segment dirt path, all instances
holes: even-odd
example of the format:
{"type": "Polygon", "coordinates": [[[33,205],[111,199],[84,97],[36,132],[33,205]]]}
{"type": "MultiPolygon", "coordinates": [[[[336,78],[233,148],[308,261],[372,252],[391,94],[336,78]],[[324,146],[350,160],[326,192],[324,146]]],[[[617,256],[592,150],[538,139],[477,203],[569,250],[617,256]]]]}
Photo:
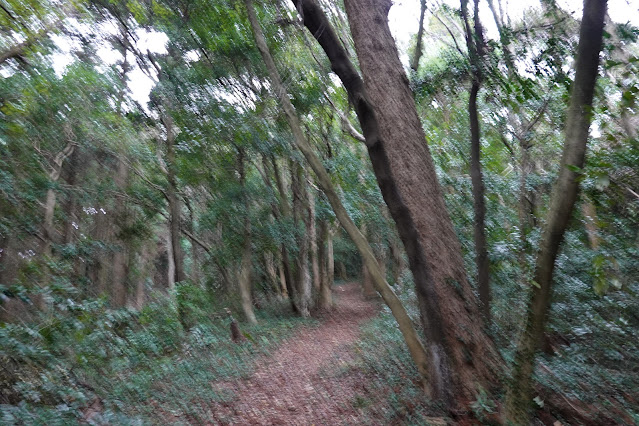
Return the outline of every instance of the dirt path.
{"type": "Polygon", "coordinates": [[[359,394],[365,393],[367,379],[355,371],[350,371],[344,367],[353,359],[353,344],[359,336],[359,327],[364,321],[373,317],[378,312],[378,304],[364,300],[356,282],[334,288],[335,309],[321,320],[321,325],[316,328],[303,328],[268,357],[259,359],[254,373],[247,379],[232,383],[216,383],[216,387],[233,391],[238,398],[228,403],[210,407],[220,424],[255,425],[323,425],[358,424],[361,416],[357,408],[359,394]]]}

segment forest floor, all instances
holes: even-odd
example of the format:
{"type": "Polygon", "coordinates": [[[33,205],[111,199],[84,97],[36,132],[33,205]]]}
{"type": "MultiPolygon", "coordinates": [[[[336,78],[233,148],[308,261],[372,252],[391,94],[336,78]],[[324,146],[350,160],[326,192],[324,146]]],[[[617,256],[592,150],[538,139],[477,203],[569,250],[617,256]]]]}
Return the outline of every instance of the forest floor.
{"type": "Polygon", "coordinates": [[[255,362],[253,372],[248,378],[235,381],[216,382],[212,385],[220,392],[232,392],[235,397],[228,401],[216,403],[209,408],[211,416],[221,424],[299,425],[324,424],[329,425],[370,423],[371,410],[382,409],[371,403],[370,378],[356,365],[358,360],[356,343],[360,336],[360,326],[379,312],[379,302],[363,299],[358,283],[352,282],[347,284],[335,287],[334,294],[335,305],[333,310],[320,316],[320,325],[313,327],[303,327],[268,356],[259,357],[255,362]]]}

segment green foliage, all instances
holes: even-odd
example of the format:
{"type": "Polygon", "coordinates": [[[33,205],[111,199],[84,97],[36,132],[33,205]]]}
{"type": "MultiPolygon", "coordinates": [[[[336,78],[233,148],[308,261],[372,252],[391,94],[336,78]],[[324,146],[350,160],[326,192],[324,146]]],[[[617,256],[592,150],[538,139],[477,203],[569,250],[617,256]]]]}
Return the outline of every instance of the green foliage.
{"type": "Polygon", "coordinates": [[[104,408],[93,414],[92,421],[123,424],[144,424],[162,421],[167,413],[182,413],[207,422],[206,401],[228,400],[232,395],[211,390],[210,382],[250,375],[249,361],[288,336],[302,321],[281,316],[285,305],[273,306],[259,313],[260,325],[244,328],[254,339],[242,345],[233,344],[225,316],[211,316],[212,311],[221,311],[221,306],[213,303],[199,288],[184,282],[178,288],[178,302],[187,308],[189,321],[194,325],[185,332],[178,319],[177,307],[169,298],[150,304],[139,312],[126,309],[114,310],[107,308],[104,300],[73,302],[65,294],[57,297],[53,308],[39,325],[7,324],[0,326],[0,361],[3,366],[0,375],[0,383],[5,391],[0,402],[0,418],[5,425],[46,421],[55,424],[76,424],[84,422],[94,403],[104,408]],[[164,408],[158,412],[157,403],[164,408]]]}

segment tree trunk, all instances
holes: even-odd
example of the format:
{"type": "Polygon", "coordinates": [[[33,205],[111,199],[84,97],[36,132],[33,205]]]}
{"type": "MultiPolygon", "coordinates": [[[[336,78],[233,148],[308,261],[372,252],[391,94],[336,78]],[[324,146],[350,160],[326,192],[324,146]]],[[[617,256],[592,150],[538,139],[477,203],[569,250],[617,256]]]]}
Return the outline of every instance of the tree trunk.
{"type": "Polygon", "coordinates": [[[310,224],[309,228],[310,236],[310,254],[312,269],[312,274],[313,290],[316,296],[319,295],[320,287],[320,277],[318,257],[317,228],[316,221],[315,198],[313,187],[308,190],[309,216],[310,224]]]}
{"type": "Polygon", "coordinates": [[[585,199],[582,208],[582,212],[584,219],[586,231],[591,249],[595,251],[599,249],[600,244],[600,240],[597,222],[597,215],[595,206],[590,199],[585,199]]]}
{"type": "Polygon", "coordinates": [[[417,72],[419,65],[420,60],[423,53],[423,46],[424,24],[424,20],[425,14],[427,7],[426,0],[420,0],[420,13],[419,26],[417,36],[416,45],[415,49],[414,54],[411,60],[410,66],[413,71],[417,72]]]}
{"type": "MultiPolygon", "coordinates": [[[[111,300],[115,307],[122,307],[126,306],[128,289],[127,281],[128,277],[128,261],[130,254],[128,248],[128,242],[118,238],[118,247],[113,255],[112,263],[113,261],[111,292],[111,300]]],[[[125,192],[129,173],[128,167],[123,158],[118,157],[117,169],[116,173],[115,182],[116,186],[120,191],[125,192]]],[[[123,229],[128,221],[125,202],[122,197],[117,197],[114,208],[115,214],[115,219],[119,228],[123,229]]]]}
{"type": "Polygon", "coordinates": [[[327,273],[326,272],[328,287],[330,291],[333,288],[335,279],[335,269],[334,254],[333,237],[336,231],[336,229],[329,225],[327,236],[327,263],[326,267],[327,273]]]}
{"type": "Polygon", "coordinates": [[[466,31],[466,39],[472,72],[472,82],[468,105],[471,140],[470,170],[472,186],[474,217],[474,237],[475,259],[477,271],[477,285],[481,306],[481,310],[486,324],[490,324],[490,306],[491,302],[490,275],[485,226],[486,209],[485,204],[485,190],[481,166],[481,135],[479,118],[477,106],[477,100],[483,77],[482,68],[483,68],[484,38],[478,12],[478,0],[474,0],[474,32],[471,28],[468,15],[468,0],[461,0],[461,9],[466,31]]]}
{"type": "Polygon", "coordinates": [[[239,279],[239,287],[243,312],[248,322],[252,324],[258,324],[253,310],[253,306],[251,294],[252,249],[251,246],[251,231],[250,210],[249,199],[246,190],[246,174],[244,166],[244,154],[243,150],[239,150],[238,161],[238,168],[240,179],[240,183],[242,187],[245,212],[244,227],[243,233],[244,235],[243,249],[239,279]]]}
{"type": "Polygon", "coordinates": [[[579,170],[584,166],[587,143],[592,111],[592,102],[598,69],[606,7],[606,0],[585,0],[577,55],[575,80],[572,85],[570,102],[565,127],[565,142],[560,167],[560,173],[551,195],[550,206],[536,259],[532,295],[528,305],[524,332],[520,338],[515,356],[512,378],[506,397],[506,420],[516,424],[528,424],[530,406],[532,398],[532,378],[535,362],[535,356],[543,335],[551,300],[552,278],[555,261],[577,197],[578,189],[579,170]]]}
{"type": "Polygon", "coordinates": [[[387,14],[392,2],[388,0],[350,0],[345,2],[357,53],[365,81],[361,79],[339,43],[323,11],[314,0],[292,0],[303,15],[304,24],[318,41],[328,56],[333,70],[341,79],[357,112],[373,167],[384,199],[396,224],[407,253],[416,288],[428,349],[429,393],[448,407],[466,409],[481,388],[490,390],[496,384],[500,360],[492,341],[483,330],[478,302],[466,278],[460,246],[449,218],[412,95],[389,28],[387,14]]]}
{"type": "Polygon", "coordinates": [[[339,221],[351,238],[362,256],[373,277],[375,285],[382,297],[389,307],[397,322],[407,344],[408,348],[421,376],[428,381],[428,372],[429,358],[405,309],[395,294],[385,281],[381,274],[373,253],[369,245],[349,216],[332,184],[329,174],[307,140],[302,130],[295,110],[287,94],[267,45],[265,39],[254,10],[252,0],[245,0],[249,19],[257,46],[268,70],[274,93],[277,95],[285,113],[293,134],[295,144],[302,153],[317,176],[317,181],[324,192],[339,221]]]}
{"type": "MultiPolygon", "coordinates": [[[[285,243],[281,244],[282,267],[288,296],[290,301],[292,311],[295,313],[300,313],[296,302],[296,286],[293,282],[290,260],[288,250],[285,243]]],[[[282,220],[290,220],[292,216],[290,205],[289,205],[281,175],[275,158],[272,158],[272,162],[276,183],[278,190],[282,215],[282,220]]]]}
{"type": "Polygon", "coordinates": [[[327,245],[329,234],[328,224],[326,220],[321,220],[319,224],[318,258],[320,282],[320,287],[318,299],[318,305],[321,310],[329,310],[332,306],[332,283],[329,277],[328,258],[328,254],[327,245]]]}
{"type": "Polygon", "coordinates": [[[175,131],[172,117],[167,114],[162,114],[161,118],[167,133],[166,147],[167,151],[166,159],[167,167],[167,177],[168,181],[167,196],[169,206],[170,218],[170,238],[174,269],[174,282],[178,283],[186,279],[184,268],[184,254],[181,245],[181,207],[177,192],[176,165],[175,142],[175,131]]]}
{"type": "Polygon", "coordinates": [[[308,193],[305,175],[306,174],[301,165],[291,164],[291,168],[293,195],[293,214],[296,229],[298,229],[300,221],[304,224],[304,230],[298,238],[298,244],[299,250],[296,263],[297,267],[297,274],[296,281],[298,285],[297,291],[299,296],[298,301],[299,312],[302,317],[306,317],[310,316],[311,287],[311,280],[309,268],[309,249],[310,244],[308,206],[308,193]]]}
{"type": "Polygon", "coordinates": [[[266,273],[268,281],[275,295],[278,300],[282,300],[282,292],[279,283],[279,279],[276,267],[275,262],[274,256],[272,252],[265,252],[263,258],[264,256],[264,266],[266,273]]]}

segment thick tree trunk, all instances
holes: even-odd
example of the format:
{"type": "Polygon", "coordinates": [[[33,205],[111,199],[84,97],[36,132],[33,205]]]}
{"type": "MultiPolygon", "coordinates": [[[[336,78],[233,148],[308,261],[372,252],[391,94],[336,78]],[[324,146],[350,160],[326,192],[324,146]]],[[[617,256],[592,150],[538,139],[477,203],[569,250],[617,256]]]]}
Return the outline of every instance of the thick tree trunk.
{"type": "Polygon", "coordinates": [[[468,105],[471,138],[470,163],[470,170],[472,186],[474,217],[474,237],[475,259],[477,271],[477,284],[482,312],[486,324],[490,324],[490,306],[491,302],[490,275],[485,226],[486,209],[485,204],[485,189],[481,167],[481,134],[477,103],[478,94],[481,86],[483,75],[482,76],[484,44],[483,32],[479,18],[478,9],[478,0],[474,0],[474,32],[471,28],[468,15],[468,0],[461,0],[461,9],[466,31],[466,39],[472,72],[472,82],[468,105]]]}
{"type": "Polygon", "coordinates": [[[347,232],[360,252],[373,277],[376,288],[390,309],[395,318],[407,344],[408,348],[421,376],[428,381],[428,372],[429,358],[406,311],[401,302],[385,281],[381,274],[373,253],[368,243],[349,216],[332,184],[331,179],[321,161],[315,153],[303,132],[295,110],[287,94],[267,45],[253,7],[252,0],[245,0],[249,18],[257,46],[267,67],[274,93],[277,95],[285,113],[293,134],[295,144],[302,153],[317,176],[318,183],[324,192],[340,223],[347,232]]]}
{"type": "Polygon", "coordinates": [[[496,382],[500,361],[492,341],[483,330],[478,302],[466,278],[460,246],[447,213],[435,171],[411,92],[388,25],[387,14],[392,2],[385,0],[346,0],[346,7],[364,80],[360,78],[338,41],[321,8],[312,0],[293,0],[303,16],[304,24],[318,41],[330,59],[333,71],[340,77],[357,112],[379,186],[404,244],[414,279],[428,347],[429,392],[446,406],[467,409],[469,402],[475,400],[479,388],[491,389],[496,382]]]}
{"type": "Polygon", "coordinates": [[[565,126],[565,140],[559,176],[551,194],[550,205],[536,260],[531,300],[529,301],[524,331],[518,343],[511,383],[506,398],[506,420],[516,424],[527,424],[532,395],[532,378],[535,362],[535,356],[542,338],[550,307],[553,271],[557,254],[574,207],[578,192],[579,171],[584,166],[587,143],[592,111],[592,102],[598,69],[606,7],[606,0],[585,0],[575,69],[576,73],[571,90],[571,98],[565,126]]]}

